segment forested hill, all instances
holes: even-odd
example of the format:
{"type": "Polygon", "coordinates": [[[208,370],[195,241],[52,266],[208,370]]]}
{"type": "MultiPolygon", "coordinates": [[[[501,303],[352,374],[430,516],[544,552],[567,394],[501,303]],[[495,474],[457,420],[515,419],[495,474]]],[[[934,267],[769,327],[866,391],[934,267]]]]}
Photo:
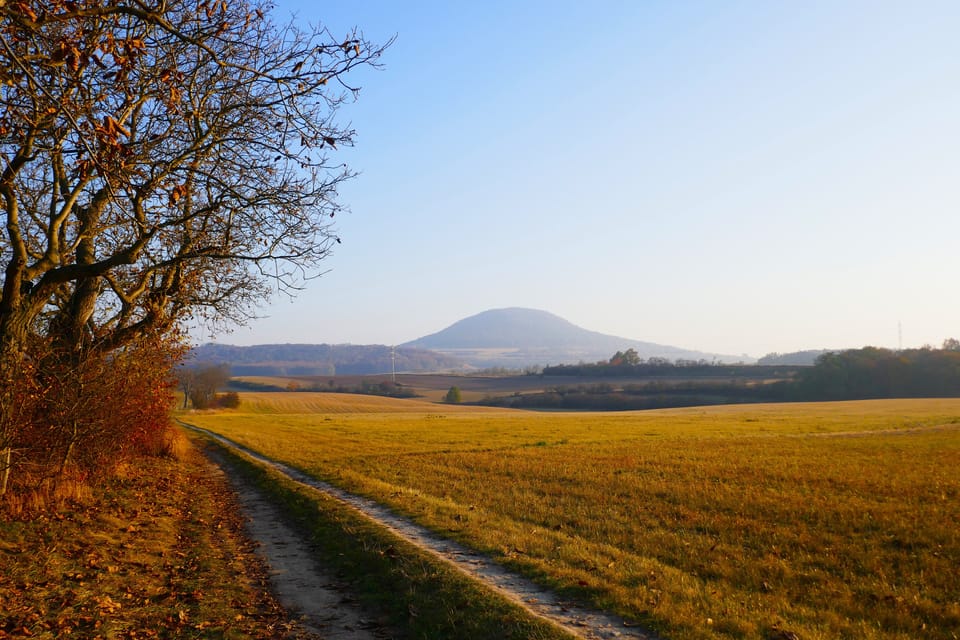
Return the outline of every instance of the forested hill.
{"type": "MultiPolygon", "coordinates": [[[[393,365],[391,347],[382,345],[279,344],[247,346],[239,346],[208,343],[191,349],[189,358],[196,362],[229,364],[232,375],[359,375],[391,372],[393,365]]],[[[395,366],[397,372],[428,372],[458,370],[463,368],[463,363],[457,358],[422,349],[398,347],[395,352],[395,366]]]]}

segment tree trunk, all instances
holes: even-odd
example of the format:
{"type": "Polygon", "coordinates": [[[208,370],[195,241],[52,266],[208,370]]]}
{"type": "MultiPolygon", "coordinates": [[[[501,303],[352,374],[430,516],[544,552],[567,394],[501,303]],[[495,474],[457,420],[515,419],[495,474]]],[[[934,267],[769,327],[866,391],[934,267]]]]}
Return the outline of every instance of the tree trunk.
{"type": "Polygon", "coordinates": [[[12,445],[15,441],[15,433],[17,429],[17,405],[18,399],[15,392],[16,377],[21,374],[20,369],[20,355],[9,340],[3,340],[4,336],[0,335],[0,385],[0,495],[5,495],[8,486],[12,461],[12,445]]]}
{"type": "Polygon", "coordinates": [[[68,442],[66,450],[61,460],[57,474],[59,480],[64,474],[76,443],[79,430],[78,421],[75,417],[72,421],[72,430],[70,438],[68,442]]]}
{"type": "Polygon", "coordinates": [[[4,461],[1,463],[3,467],[2,474],[0,477],[0,497],[5,494],[7,489],[12,461],[12,449],[8,447],[1,451],[0,452],[0,460],[4,461]]]}

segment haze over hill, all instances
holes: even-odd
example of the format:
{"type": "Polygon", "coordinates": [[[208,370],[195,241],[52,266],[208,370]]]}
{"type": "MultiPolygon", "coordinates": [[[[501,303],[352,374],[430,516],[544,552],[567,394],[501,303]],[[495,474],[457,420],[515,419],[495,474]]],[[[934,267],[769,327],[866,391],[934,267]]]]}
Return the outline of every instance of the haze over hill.
{"type": "Polygon", "coordinates": [[[403,347],[426,349],[457,357],[476,367],[504,366],[509,367],[598,361],[607,359],[617,351],[634,348],[642,359],[654,358],[700,360],[728,362],[752,361],[751,358],[709,353],[608,335],[578,327],[566,320],[546,311],[524,308],[506,308],[489,310],[461,320],[440,331],[403,344],[403,347]]]}
{"type": "Polygon", "coordinates": [[[393,351],[389,345],[273,344],[241,346],[208,343],[194,348],[190,355],[193,361],[230,364],[233,375],[319,375],[388,373],[394,368],[399,372],[435,372],[494,367],[521,368],[537,365],[568,364],[606,360],[618,351],[634,348],[642,359],[656,358],[729,362],[752,362],[751,358],[708,353],[603,334],[579,327],[549,312],[524,308],[491,309],[464,319],[440,331],[400,345],[393,351]]]}
{"type": "Polygon", "coordinates": [[[291,376],[364,375],[390,372],[395,366],[397,372],[432,372],[462,369],[464,365],[462,361],[444,354],[413,348],[393,348],[382,345],[279,344],[246,346],[223,345],[209,343],[192,348],[191,357],[196,362],[229,364],[233,375],[242,376],[270,375],[291,376]]]}

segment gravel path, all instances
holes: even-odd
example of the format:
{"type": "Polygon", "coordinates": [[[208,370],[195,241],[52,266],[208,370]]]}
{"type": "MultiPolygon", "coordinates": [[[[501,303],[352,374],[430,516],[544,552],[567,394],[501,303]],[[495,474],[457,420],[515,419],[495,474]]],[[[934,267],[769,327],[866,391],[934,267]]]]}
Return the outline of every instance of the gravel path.
{"type": "MultiPolygon", "coordinates": [[[[621,618],[599,611],[587,609],[563,600],[527,579],[506,569],[485,556],[440,536],[398,515],[372,500],[355,495],[311,477],[297,470],[262,455],[211,431],[182,422],[185,427],[208,436],[232,448],[243,452],[298,482],[323,492],[349,505],[394,533],[496,590],[537,616],[548,620],[587,640],[603,640],[615,638],[633,638],[647,640],[658,640],[658,636],[650,631],[628,624],[621,618]]],[[[263,511],[259,516],[252,515],[252,522],[263,521],[268,525],[262,533],[251,529],[251,537],[263,542],[270,566],[276,568],[261,535],[267,536],[277,525],[280,517],[263,511]]],[[[299,590],[296,586],[275,587],[283,604],[303,613],[309,621],[331,614],[327,607],[339,605],[327,603],[320,612],[311,612],[307,601],[288,606],[282,594],[283,589],[299,590]]],[[[297,564],[312,568],[314,563],[309,549],[304,549],[304,556],[296,556],[274,575],[281,582],[291,574],[290,568],[297,564]]],[[[363,616],[358,614],[358,622],[335,622],[355,628],[362,624],[363,616]]],[[[288,551],[294,543],[288,539],[279,546],[288,551]]],[[[324,578],[319,578],[318,583],[334,584],[324,578]]],[[[363,636],[335,636],[354,639],[363,636]]],[[[255,502],[251,502],[252,508],[260,509],[255,502]]]]}

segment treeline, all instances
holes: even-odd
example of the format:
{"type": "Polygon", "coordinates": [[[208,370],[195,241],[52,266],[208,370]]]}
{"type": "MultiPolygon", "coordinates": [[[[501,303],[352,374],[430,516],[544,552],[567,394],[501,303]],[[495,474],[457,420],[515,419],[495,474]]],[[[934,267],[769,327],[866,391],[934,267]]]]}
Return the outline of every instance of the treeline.
{"type": "Polygon", "coordinates": [[[619,351],[607,361],[547,366],[542,369],[542,375],[548,376],[609,377],[707,377],[730,378],[787,378],[796,374],[798,367],[778,365],[774,366],[762,366],[747,364],[727,364],[704,360],[691,360],[683,359],[671,360],[655,357],[647,359],[641,359],[633,348],[623,352],[619,351]]]}
{"type": "Polygon", "coordinates": [[[899,351],[870,347],[820,355],[813,367],[802,371],[791,389],[799,399],[812,400],[868,399],[903,397],[960,397],[960,343],[949,338],[942,349],[925,348],[899,351]]]}
{"type": "Polygon", "coordinates": [[[578,410],[630,410],[735,403],[844,400],[914,397],[960,397],[960,341],[946,340],[942,349],[927,348],[897,351],[872,347],[820,354],[812,367],[777,367],[750,365],[718,365],[703,362],[625,361],[619,351],[609,362],[544,368],[544,375],[574,375],[607,378],[609,382],[574,386],[560,385],[535,393],[486,398],[480,404],[524,408],[578,410]],[[616,384],[616,378],[650,376],[658,379],[645,383],[616,384]]]}
{"type": "Polygon", "coordinates": [[[757,365],[781,365],[810,366],[814,365],[818,357],[829,352],[829,350],[821,349],[817,350],[807,350],[787,353],[771,352],[757,360],[757,365]]]}

